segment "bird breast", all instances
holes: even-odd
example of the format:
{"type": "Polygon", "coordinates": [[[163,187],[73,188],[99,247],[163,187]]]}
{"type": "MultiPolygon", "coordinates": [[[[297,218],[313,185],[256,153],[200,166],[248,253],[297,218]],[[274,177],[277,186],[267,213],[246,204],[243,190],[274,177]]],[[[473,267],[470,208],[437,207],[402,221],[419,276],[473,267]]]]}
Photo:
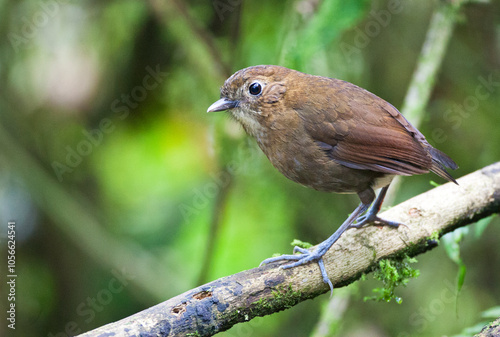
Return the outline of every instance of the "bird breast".
{"type": "Polygon", "coordinates": [[[323,151],[315,141],[305,133],[299,119],[294,123],[276,123],[258,133],[255,137],[259,146],[274,166],[289,179],[308,187],[321,191],[341,193],[356,193],[374,185],[375,179],[382,178],[382,173],[351,169],[336,162],[323,151]],[[285,131],[279,129],[278,125],[290,125],[294,126],[285,131]],[[355,171],[359,174],[351,174],[355,171]]]}

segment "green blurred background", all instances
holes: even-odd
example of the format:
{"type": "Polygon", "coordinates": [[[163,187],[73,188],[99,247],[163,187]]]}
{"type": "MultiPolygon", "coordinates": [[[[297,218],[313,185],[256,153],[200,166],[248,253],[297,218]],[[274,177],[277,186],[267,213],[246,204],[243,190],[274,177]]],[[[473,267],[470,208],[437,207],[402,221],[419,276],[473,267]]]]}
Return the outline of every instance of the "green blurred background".
{"type": "MultiPolygon", "coordinates": [[[[309,73],[344,79],[363,87],[401,108],[430,20],[440,1],[348,1],[326,0],[265,1],[216,0],[85,1],[55,0],[0,0],[0,136],[1,306],[7,309],[6,258],[7,221],[16,221],[16,331],[4,326],[7,314],[2,309],[0,334],[20,336],[62,336],[78,334],[133,314],[208,281],[254,267],[274,253],[289,253],[294,237],[317,244],[330,235],[358,203],[356,195],[331,195],[304,188],[281,177],[244,131],[223,113],[206,114],[206,108],[218,98],[221,83],[237,69],[258,64],[278,64],[309,73]]],[[[328,315],[342,317],[334,330],[340,336],[414,336],[453,335],[486,319],[480,313],[500,304],[498,238],[500,221],[496,218],[486,227],[471,224],[459,248],[467,273],[461,295],[455,296],[459,266],[449,258],[442,246],[417,258],[421,275],[399,291],[403,304],[362,301],[378,283],[364,280],[339,291],[340,302],[328,315]]],[[[450,155],[461,166],[454,174],[457,178],[500,159],[500,1],[477,1],[463,6],[420,129],[431,144],[450,155]]],[[[324,295],[286,311],[238,325],[220,336],[311,336],[330,297],[324,295]]],[[[443,183],[435,175],[405,177],[396,198],[396,203],[432,188],[431,180],[443,183]]]]}

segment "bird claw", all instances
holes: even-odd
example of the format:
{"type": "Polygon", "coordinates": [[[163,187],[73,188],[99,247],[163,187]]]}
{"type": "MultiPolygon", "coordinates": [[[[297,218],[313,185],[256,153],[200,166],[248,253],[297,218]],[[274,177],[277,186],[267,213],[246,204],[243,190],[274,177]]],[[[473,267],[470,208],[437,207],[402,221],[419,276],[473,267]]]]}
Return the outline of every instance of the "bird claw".
{"type": "Polygon", "coordinates": [[[293,252],[296,253],[298,252],[302,254],[298,255],[284,255],[276,257],[269,258],[262,261],[260,265],[286,260],[289,261],[295,261],[295,262],[279,266],[280,269],[288,269],[292,268],[312,262],[317,262],[321,273],[322,277],[324,283],[328,284],[330,291],[331,296],[333,296],[333,285],[328,276],[324,264],[322,256],[324,255],[324,252],[317,252],[317,249],[312,252],[306,249],[296,246],[295,245],[293,252]]]}
{"type": "Polygon", "coordinates": [[[280,255],[282,256],[268,258],[262,261],[259,265],[259,267],[265,264],[267,264],[279,261],[286,260],[300,260],[300,256],[298,255],[280,255]]]}
{"type": "Polygon", "coordinates": [[[383,200],[386,194],[388,189],[388,185],[381,190],[376,199],[372,204],[370,208],[368,209],[364,215],[358,217],[353,224],[350,225],[349,228],[360,228],[366,225],[373,224],[385,226],[389,226],[397,228],[401,225],[404,225],[397,222],[386,220],[379,217],[377,215],[380,210],[383,200]]]}
{"type": "Polygon", "coordinates": [[[403,224],[393,221],[383,219],[372,213],[368,211],[368,213],[356,219],[356,222],[349,227],[352,228],[360,228],[367,225],[372,224],[380,225],[384,226],[388,226],[396,228],[403,224]]]}
{"type": "Polygon", "coordinates": [[[333,296],[333,285],[326,272],[326,270],[324,266],[324,263],[322,258],[321,257],[318,261],[318,264],[323,278],[323,282],[328,284],[330,291],[330,298],[334,297],[333,296]]]}
{"type": "Polygon", "coordinates": [[[301,254],[306,254],[310,253],[307,249],[297,246],[295,246],[293,250],[293,252],[294,254],[298,252],[303,253],[301,254]]]}

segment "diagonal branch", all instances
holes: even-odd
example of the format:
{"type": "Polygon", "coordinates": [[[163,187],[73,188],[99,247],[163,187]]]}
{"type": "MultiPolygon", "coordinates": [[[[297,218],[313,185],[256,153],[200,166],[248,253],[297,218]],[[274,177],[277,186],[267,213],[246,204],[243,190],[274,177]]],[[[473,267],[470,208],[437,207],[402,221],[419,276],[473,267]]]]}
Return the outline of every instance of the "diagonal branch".
{"type": "MultiPolygon", "coordinates": [[[[109,324],[86,333],[80,336],[118,335],[123,336],[139,335],[184,336],[210,336],[228,329],[238,323],[248,321],[257,316],[262,316],[290,308],[302,301],[315,297],[328,291],[328,287],[322,280],[316,263],[285,270],[279,269],[277,263],[245,271],[216,280],[186,292],[162,303],[114,323],[109,324]]],[[[500,161],[459,179],[459,186],[449,183],[415,197],[381,214],[384,218],[404,223],[399,229],[371,227],[358,230],[348,230],[327,253],[324,258],[325,264],[329,277],[336,287],[342,287],[355,281],[364,273],[371,271],[377,264],[379,260],[404,254],[414,256],[433,248],[436,237],[500,211],[500,161]]]]}

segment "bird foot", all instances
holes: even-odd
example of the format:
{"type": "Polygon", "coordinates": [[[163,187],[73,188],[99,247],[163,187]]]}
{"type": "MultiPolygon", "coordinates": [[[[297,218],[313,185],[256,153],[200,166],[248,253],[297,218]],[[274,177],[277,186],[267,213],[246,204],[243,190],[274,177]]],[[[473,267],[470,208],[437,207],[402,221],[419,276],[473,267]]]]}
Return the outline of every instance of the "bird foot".
{"type": "MultiPolygon", "coordinates": [[[[302,265],[311,262],[317,262],[324,282],[329,285],[332,297],[333,293],[333,285],[328,276],[324,265],[323,256],[338,239],[339,239],[343,232],[351,227],[354,220],[358,218],[358,216],[366,211],[370,205],[361,203],[349,216],[342,224],[329,238],[322,242],[312,251],[296,246],[293,251],[294,253],[301,253],[297,255],[283,255],[278,257],[274,257],[264,260],[260,265],[280,261],[287,260],[296,261],[291,263],[280,266],[281,269],[287,269],[302,265]]],[[[372,217],[377,215],[375,211],[374,211],[372,217]]],[[[371,213],[368,211],[367,215],[371,213]]]]}
{"type": "Polygon", "coordinates": [[[289,261],[295,261],[295,262],[288,264],[280,266],[281,269],[288,269],[292,268],[312,262],[317,262],[323,279],[324,283],[328,284],[332,297],[333,293],[333,285],[328,276],[326,271],[322,257],[325,254],[329,247],[325,250],[320,244],[314,251],[310,251],[306,249],[296,246],[293,251],[294,253],[301,253],[296,255],[285,255],[269,258],[261,262],[260,266],[271,263],[284,260],[289,261]]]}
{"type": "Polygon", "coordinates": [[[371,213],[370,210],[366,214],[357,218],[355,223],[351,225],[350,224],[350,228],[358,228],[358,229],[364,226],[372,224],[377,225],[384,226],[388,226],[396,228],[403,224],[393,221],[383,219],[377,216],[376,213],[372,212],[371,213]]]}

